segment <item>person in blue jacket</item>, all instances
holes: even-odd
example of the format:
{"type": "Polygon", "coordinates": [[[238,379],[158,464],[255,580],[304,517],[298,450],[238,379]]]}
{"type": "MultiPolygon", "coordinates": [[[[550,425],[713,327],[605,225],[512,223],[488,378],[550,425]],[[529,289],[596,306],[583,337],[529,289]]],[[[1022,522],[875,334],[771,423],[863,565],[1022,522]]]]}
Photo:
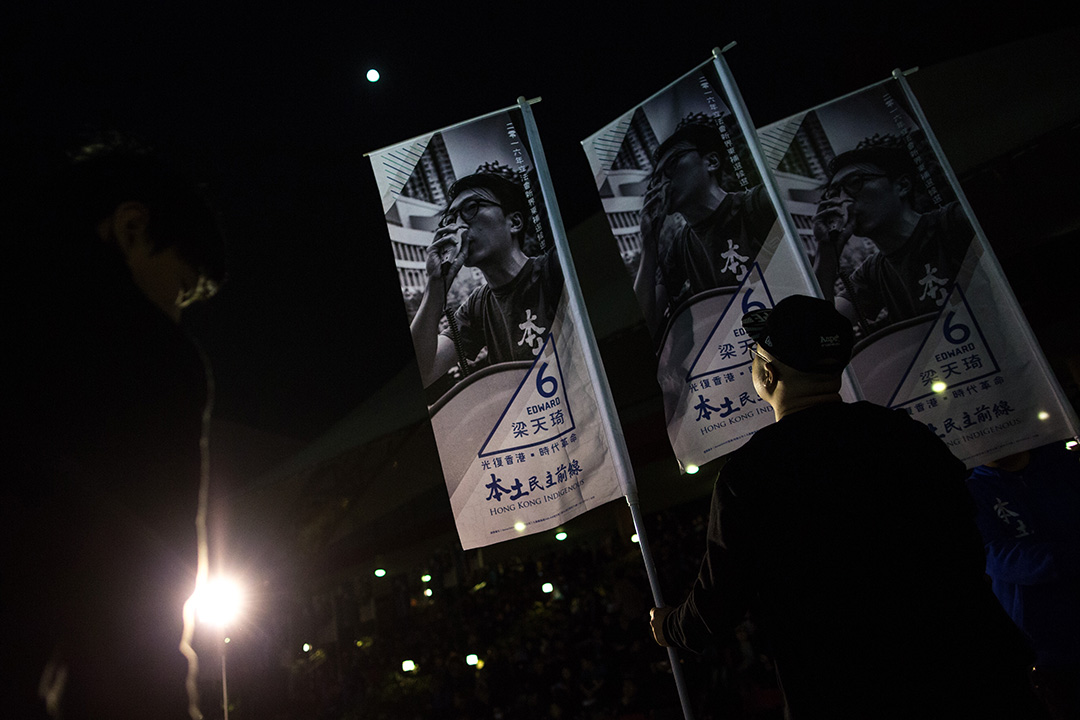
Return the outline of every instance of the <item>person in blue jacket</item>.
{"type": "Polygon", "coordinates": [[[1037,689],[1054,718],[1080,718],[1080,456],[1065,449],[1063,443],[1055,443],[1008,456],[972,470],[967,485],[978,506],[978,523],[986,545],[986,572],[991,578],[994,593],[1016,624],[1029,636],[1037,657],[1033,677],[1037,689]]]}

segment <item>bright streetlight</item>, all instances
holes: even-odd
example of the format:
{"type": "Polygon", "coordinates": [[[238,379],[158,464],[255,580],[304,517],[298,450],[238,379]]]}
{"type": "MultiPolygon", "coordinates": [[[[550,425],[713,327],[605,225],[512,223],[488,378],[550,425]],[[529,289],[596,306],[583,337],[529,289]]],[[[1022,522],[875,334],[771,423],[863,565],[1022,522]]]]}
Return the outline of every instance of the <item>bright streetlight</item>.
{"type": "MultiPolygon", "coordinates": [[[[242,593],[238,585],[232,580],[220,577],[209,581],[197,591],[196,608],[200,620],[218,628],[224,633],[226,627],[234,621],[238,615],[243,603],[242,593]]],[[[229,710],[227,687],[226,660],[225,647],[223,643],[221,652],[224,719],[228,720],[229,710]]],[[[226,637],[225,644],[230,641],[226,637]]]]}

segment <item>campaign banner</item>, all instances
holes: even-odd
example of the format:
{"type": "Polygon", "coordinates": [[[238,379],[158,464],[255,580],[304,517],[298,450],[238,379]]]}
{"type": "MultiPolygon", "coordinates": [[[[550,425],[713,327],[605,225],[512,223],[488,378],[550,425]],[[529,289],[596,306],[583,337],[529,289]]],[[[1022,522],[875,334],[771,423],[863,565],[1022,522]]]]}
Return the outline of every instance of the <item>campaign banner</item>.
{"type": "Polygon", "coordinates": [[[905,80],[895,77],[758,130],[760,141],[784,202],[797,227],[823,293],[852,321],[857,340],[851,367],[866,400],[906,410],[940,436],[969,467],[1076,433],[1076,422],[1032,335],[989,245],[972,216],[905,80]]]}
{"type": "Polygon", "coordinates": [[[719,76],[716,63],[709,60],[583,141],[605,212],[655,344],[669,438],[681,468],[701,464],[739,448],[757,430],[775,421],[772,409],[756,394],[751,377],[752,343],[741,328],[741,318],[747,311],[769,307],[790,294],[814,294],[800,250],[786,233],[749,150],[747,135],[719,76]]]}
{"type": "Polygon", "coordinates": [[[595,397],[567,301],[562,265],[554,242],[520,110],[510,108],[369,154],[381,197],[442,467],[462,547],[466,550],[553,528],[591,508],[623,496],[609,459],[595,397]]]}

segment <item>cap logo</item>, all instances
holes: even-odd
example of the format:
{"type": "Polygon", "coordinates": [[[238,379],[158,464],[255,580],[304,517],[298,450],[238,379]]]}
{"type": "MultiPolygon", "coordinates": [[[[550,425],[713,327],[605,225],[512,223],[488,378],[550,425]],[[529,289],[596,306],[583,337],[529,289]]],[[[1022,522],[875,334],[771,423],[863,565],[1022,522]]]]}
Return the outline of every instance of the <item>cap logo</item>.
{"type": "Polygon", "coordinates": [[[820,342],[823,347],[831,347],[836,346],[840,344],[840,336],[838,333],[837,335],[823,336],[820,337],[820,342]]]}

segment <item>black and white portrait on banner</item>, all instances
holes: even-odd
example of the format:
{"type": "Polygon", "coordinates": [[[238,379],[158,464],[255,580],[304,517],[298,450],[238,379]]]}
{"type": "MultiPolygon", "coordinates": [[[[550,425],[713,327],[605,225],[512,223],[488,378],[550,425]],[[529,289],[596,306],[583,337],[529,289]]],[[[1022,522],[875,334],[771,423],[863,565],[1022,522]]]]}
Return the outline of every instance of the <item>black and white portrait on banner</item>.
{"type": "Polygon", "coordinates": [[[569,312],[564,277],[519,109],[482,117],[370,154],[380,190],[416,355],[451,506],[463,548],[469,549],[548,529],[621,495],[599,424],[599,411],[582,351],[579,333],[569,312]]]}

